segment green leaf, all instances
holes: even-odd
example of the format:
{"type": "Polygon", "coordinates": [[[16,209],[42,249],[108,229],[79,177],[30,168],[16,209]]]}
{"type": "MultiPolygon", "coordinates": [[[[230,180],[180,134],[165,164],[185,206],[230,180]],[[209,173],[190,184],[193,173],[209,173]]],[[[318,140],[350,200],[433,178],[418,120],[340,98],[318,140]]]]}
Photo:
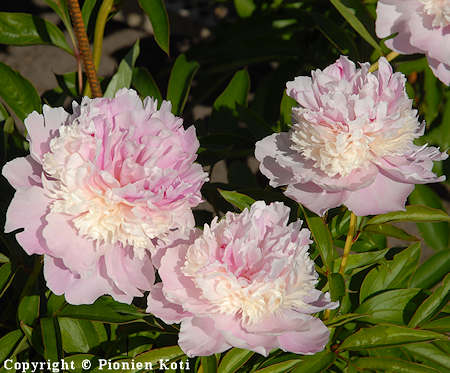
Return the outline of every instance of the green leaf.
{"type": "Polygon", "coordinates": [[[79,96],[78,87],[78,76],[77,72],[71,72],[60,75],[55,73],[55,77],[58,83],[58,84],[63,91],[65,93],[69,96],[75,97],[79,96]]]}
{"type": "Polygon", "coordinates": [[[52,361],[56,361],[59,360],[61,353],[61,347],[60,334],[58,322],[56,318],[41,318],[40,321],[44,351],[45,358],[52,361]]]}
{"type": "Polygon", "coordinates": [[[152,25],[153,30],[156,42],[167,55],[171,54],[169,48],[170,31],[169,20],[165,5],[163,0],[138,0],[141,7],[145,12],[149,18],[152,25]]]}
{"type": "Polygon", "coordinates": [[[23,335],[22,330],[18,329],[8,333],[1,338],[0,339],[0,363],[3,363],[4,360],[7,359],[14,350],[16,346],[20,341],[22,339],[23,335]]]}
{"type": "Polygon", "coordinates": [[[358,371],[368,369],[376,371],[386,371],[400,373],[438,373],[440,372],[430,367],[414,363],[408,361],[389,358],[390,359],[383,358],[367,357],[352,360],[351,364],[357,368],[359,368],[358,371]]]}
{"type": "MultiPolygon", "coordinates": [[[[378,262],[384,258],[389,249],[380,250],[371,252],[353,254],[349,255],[348,258],[347,264],[345,268],[345,273],[350,273],[356,269],[361,269],[365,268],[370,265],[374,264],[378,262]]],[[[333,265],[334,271],[338,270],[340,266],[341,258],[337,258],[339,259],[335,259],[333,265]]]]}
{"type": "Polygon", "coordinates": [[[256,8],[256,5],[255,5],[253,0],[234,0],[234,4],[236,9],[236,11],[241,18],[245,18],[250,17],[256,8]]]}
{"type": "Polygon", "coordinates": [[[437,315],[442,308],[447,305],[450,298],[450,273],[444,279],[442,285],[434,291],[432,295],[427,298],[419,307],[413,316],[408,325],[413,328],[416,327],[421,326],[424,322],[428,321],[436,315],[437,315]]]}
{"type": "Polygon", "coordinates": [[[415,360],[423,361],[424,363],[431,362],[437,364],[450,371],[450,356],[446,353],[441,350],[432,343],[418,343],[416,344],[410,344],[402,347],[407,351],[413,356],[415,360]]]}
{"type": "Polygon", "coordinates": [[[113,97],[118,90],[122,88],[129,88],[131,84],[133,75],[133,71],[136,60],[140,52],[139,41],[138,39],[133,47],[127,54],[124,59],[120,63],[117,71],[112,78],[104,94],[104,97],[113,97]]]}
{"type": "Polygon", "coordinates": [[[61,317],[67,317],[75,319],[80,319],[96,321],[100,321],[108,323],[126,323],[133,321],[139,320],[148,315],[139,313],[133,306],[117,302],[109,297],[103,297],[98,299],[97,299],[95,303],[91,305],[80,305],[76,306],[68,304],[59,311],[55,313],[56,316],[61,317]]]}
{"type": "Polygon", "coordinates": [[[450,316],[446,316],[448,317],[443,317],[423,324],[422,327],[423,329],[427,329],[436,331],[446,333],[450,332],[450,316]]]}
{"type": "Polygon", "coordinates": [[[308,356],[303,356],[302,361],[291,373],[313,373],[326,372],[328,367],[336,360],[336,354],[332,352],[328,351],[322,351],[314,355],[308,356]]]}
{"type": "Polygon", "coordinates": [[[343,325],[347,323],[361,318],[365,316],[365,315],[358,314],[352,313],[348,313],[348,314],[336,316],[333,319],[324,321],[324,322],[328,327],[333,328],[343,325]]]}
{"type": "MultiPolygon", "coordinates": [[[[0,254],[0,263],[6,263],[10,262],[9,258],[5,255],[1,253],[0,254]]],[[[0,288],[1,290],[1,285],[0,288]]]]}
{"type": "Polygon", "coordinates": [[[406,207],[406,211],[397,211],[384,214],[378,215],[370,219],[365,225],[376,224],[381,224],[389,222],[409,221],[418,222],[432,222],[443,221],[450,222],[450,217],[444,211],[420,205],[410,205],[406,207]]]}
{"type": "Polygon", "coordinates": [[[5,64],[0,62],[0,96],[22,121],[33,111],[41,112],[41,102],[38,94],[32,84],[18,73],[5,64]]]}
{"type": "Polygon", "coordinates": [[[12,272],[11,269],[11,263],[7,263],[3,264],[0,268],[0,297],[2,296],[7,289],[11,283],[12,272]]]}
{"type": "MultiPolygon", "coordinates": [[[[436,222],[434,223],[417,223],[420,232],[426,243],[431,247],[437,250],[449,249],[449,239],[450,231],[448,222],[436,222]]],[[[415,186],[414,190],[409,197],[410,203],[424,205],[428,207],[437,209],[444,210],[442,203],[438,195],[430,188],[428,186],[419,184],[415,186]]]]}
{"type": "Polygon", "coordinates": [[[383,54],[381,48],[377,42],[367,30],[361,22],[356,16],[354,12],[351,8],[347,7],[339,0],[330,0],[331,2],[346,20],[365,41],[367,42],[381,55],[383,54]]]}
{"type": "Polygon", "coordinates": [[[339,348],[339,350],[353,350],[351,351],[365,350],[371,348],[376,348],[402,345],[411,343],[422,342],[437,340],[447,340],[447,336],[430,331],[391,325],[380,325],[369,328],[364,328],[346,338],[339,348]]]}
{"type": "Polygon", "coordinates": [[[23,321],[26,325],[33,325],[34,321],[39,317],[40,296],[35,294],[31,294],[23,297],[18,306],[18,311],[17,313],[19,321],[23,321]]]}
{"type": "Polygon", "coordinates": [[[210,355],[212,356],[202,356],[201,359],[201,365],[203,369],[203,373],[216,373],[217,371],[217,360],[215,355],[210,355]]]}
{"type": "Polygon", "coordinates": [[[106,332],[103,324],[98,322],[94,322],[87,320],[81,320],[65,318],[61,318],[58,320],[60,327],[63,350],[69,353],[86,353],[106,340],[107,338],[106,332]]]}
{"type": "Polygon", "coordinates": [[[284,373],[289,371],[295,366],[299,364],[303,364],[298,360],[288,360],[286,361],[280,362],[255,371],[253,372],[256,373],[284,373]]]}
{"type": "Polygon", "coordinates": [[[379,291],[401,287],[406,285],[406,283],[416,268],[420,255],[420,243],[414,243],[406,249],[394,256],[393,260],[381,264],[370,271],[363,281],[360,292],[360,301],[361,303],[371,295],[379,291]]]}
{"type": "Polygon", "coordinates": [[[315,241],[321,257],[323,262],[327,266],[328,271],[332,272],[332,267],[335,254],[332,237],[330,232],[327,226],[320,217],[308,217],[305,213],[306,220],[309,228],[315,241]]]}
{"type": "MultiPolygon", "coordinates": [[[[156,367],[160,366],[159,361],[163,360],[164,362],[177,360],[185,356],[183,352],[179,346],[171,346],[157,349],[154,349],[139,355],[133,359],[135,364],[139,362],[144,363],[150,363],[156,367]]],[[[131,369],[129,370],[124,370],[124,372],[129,373],[133,373],[143,370],[141,369],[131,369]]],[[[131,361],[131,359],[127,359],[125,360],[119,360],[122,361],[131,361]]]]}
{"type": "Polygon", "coordinates": [[[87,29],[89,25],[91,15],[93,10],[94,10],[97,0],[85,0],[83,3],[82,9],[81,9],[83,21],[86,28],[87,29]]]}
{"type": "Polygon", "coordinates": [[[444,250],[435,254],[428,259],[422,264],[418,268],[411,280],[410,287],[427,289],[432,287],[436,284],[449,272],[450,266],[450,250],[444,250]]]}
{"type": "Polygon", "coordinates": [[[219,95],[215,101],[213,106],[215,110],[219,110],[222,108],[230,109],[235,114],[237,105],[247,106],[247,100],[248,94],[250,87],[250,78],[247,70],[243,69],[235,73],[232,79],[223,92],[219,95]]]}
{"type": "Polygon", "coordinates": [[[187,61],[186,56],[182,54],[176,59],[170,75],[167,92],[167,98],[172,104],[172,112],[176,115],[181,115],[182,113],[188,97],[192,81],[195,74],[199,68],[199,64],[195,61],[187,61]]]}
{"type": "Polygon", "coordinates": [[[425,113],[425,117],[426,123],[430,125],[439,114],[439,107],[442,101],[442,94],[438,80],[430,68],[428,66],[425,70],[424,83],[424,90],[425,94],[424,101],[424,105],[426,108],[425,113]]]}
{"type": "Polygon", "coordinates": [[[53,24],[34,15],[23,13],[13,12],[15,13],[4,12],[0,12],[0,43],[3,44],[24,46],[29,45],[48,44],[56,46],[71,54],[74,53],[67,43],[63,33],[60,29],[53,24]]]}
{"type": "Polygon", "coordinates": [[[421,289],[399,289],[395,290],[390,290],[371,297],[363,302],[354,312],[368,315],[365,317],[360,319],[361,321],[378,323],[381,322],[386,322],[398,324],[405,324],[405,318],[409,318],[412,313],[418,305],[414,302],[414,298],[420,293],[421,289]]]}
{"type": "Polygon", "coordinates": [[[162,102],[162,96],[160,91],[157,85],[149,71],[145,68],[141,67],[136,67],[133,71],[132,85],[142,97],[150,97],[154,98],[158,100],[158,105],[160,106],[162,102]]]}
{"type": "Polygon", "coordinates": [[[298,104],[295,99],[292,98],[286,94],[286,91],[284,91],[280,105],[280,119],[282,126],[282,128],[280,128],[280,131],[284,131],[292,125],[292,108],[296,106],[298,106],[298,104]]]}
{"type": "MultiPolygon", "coordinates": [[[[363,230],[366,232],[370,232],[375,233],[382,234],[388,237],[393,237],[401,240],[408,241],[420,241],[420,239],[395,226],[385,223],[387,224],[376,224],[366,225],[363,230]]],[[[430,223],[421,223],[424,224],[432,224],[430,223]]]]}
{"type": "Polygon", "coordinates": [[[231,204],[241,211],[242,211],[247,208],[250,209],[250,207],[255,201],[255,200],[248,196],[244,194],[239,193],[235,191],[229,191],[218,189],[219,192],[224,199],[231,204]]]}
{"type": "Polygon", "coordinates": [[[336,301],[343,297],[345,295],[346,291],[345,283],[344,279],[340,273],[332,273],[329,277],[329,286],[331,298],[332,301],[336,301]]]}
{"type": "Polygon", "coordinates": [[[233,348],[229,351],[228,351],[222,359],[218,367],[218,373],[233,373],[237,371],[241,367],[253,356],[254,352],[238,348],[233,348]]]}

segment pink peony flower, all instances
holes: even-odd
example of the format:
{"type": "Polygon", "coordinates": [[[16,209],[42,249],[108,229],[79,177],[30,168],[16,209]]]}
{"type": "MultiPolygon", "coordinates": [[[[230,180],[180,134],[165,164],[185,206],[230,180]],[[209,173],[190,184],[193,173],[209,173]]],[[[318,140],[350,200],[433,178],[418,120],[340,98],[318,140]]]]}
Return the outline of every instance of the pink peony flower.
{"type": "Polygon", "coordinates": [[[16,234],[17,240],[28,254],[44,254],[44,274],[49,288],[57,295],[64,293],[68,302],[74,304],[91,303],[102,294],[111,294],[116,300],[129,303],[134,296],[142,296],[142,290],[148,290],[154,282],[154,273],[148,250],[164,241],[172,230],[189,230],[195,225],[191,209],[201,201],[200,188],[207,178],[201,167],[194,162],[199,144],[193,126],[184,131],[181,119],[171,114],[170,102],[163,102],[159,111],[155,100],[147,97],[143,103],[134,91],[123,89],[118,92],[115,98],[83,99],[80,106],[74,102],[72,116],[60,108],[43,107],[43,115],[33,112],[25,120],[30,146],[30,156],[15,159],[4,166],[3,174],[17,191],[7,211],[5,233],[24,228],[23,232],[16,234]]]}
{"type": "Polygon", "coordinates": [[[344,204],[356,214],[362,216],[404,209],[406,200],[416,184],[443,181],[444,177],[437,178],[432,172],[433,161],[446,159],[447,155],[432,147],[414,145],[413,140],[423,134],[424,124],[418,122],[417,111],[412,109],[412,101],[408,99],[405,90],[405,77],[399,73],[394,73],[385,58],[379,59],[379,70],[375,73],[368,73],[369,63],[361,64],[361,69],[356,69],[354,64],[345,57],[341,57],[332,65],[323,70],[312,71],[312,78],[301,76],[287,83],[287,93],[301,105],[293,110],[293,125],[289,132],[273,134],[256,143],[256,157],[260,162],[260,171],[270,179],[272,187],[287,185],[286,195],[303,204],[316,213],[322,215],[329,209],[344,204]]]}
{"type": "Polygon", "coordinates": [[[450,82],[450,0],[379,0],[377,6],[376,32],[379,38],[384,38],[393,34],[398,33],[395,37],[386,41],[387,46],[398,53],[405,54],[424,53],[427,57],[428,62],[435,75],[448,86],[450,82]]]}
{"type": "Polygon", "coordinates": [[[203,356],[224,351],[233,346],[255,351],[266,356],[271,349],[278,348],[297,353],[312,354],[322,350],[328,342],[329,332],[321,320],[310,315],[323,310],[337,307],[337,303],[330,302],[329,295],[315,289],[318,277],[308,253],[310,231],[301,228],[301,220],[288,225],[289,209],[281,203],[273,203],[268,206],[259,200],[240,214],[228,213],[220,222],[216,217],[209,226],[205,224],[204,231],[193,231],[189,239],[175,241],[167,247],[158,271],[163,282],[153,286],[149,295],[147,312],[151,312],[167,323],[181,323],[179,345],[188,356],[203,356]]]}

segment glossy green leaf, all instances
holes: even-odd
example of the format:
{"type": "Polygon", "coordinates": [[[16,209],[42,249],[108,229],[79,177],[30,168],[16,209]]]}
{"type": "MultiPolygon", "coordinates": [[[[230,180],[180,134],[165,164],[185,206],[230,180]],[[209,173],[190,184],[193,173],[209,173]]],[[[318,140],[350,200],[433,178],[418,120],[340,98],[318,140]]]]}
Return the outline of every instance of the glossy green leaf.
{"type": "Polygon", "coordinates": [[[323,261],[326,265],[329,271],[332,271],[332,267],[335,254],[332,237],[330,232],[327,226],[320,217],[306,217],[307,223],[318,249],[323,261]]]}
{"type": "MultiPolygon", "coordinates": [[[[364,231],[367,232],[382,234],[388,237],[393,237],[401,240],[408,241],[420,241],[420,239],[408,233],[402,229],[387,223],[383,224],[373,224],[364,226],[364,231]]],[[[424,224],[432,224],[430,223],[421,223],[424,224]]]]}
{"type": "Polygon", "coordinates": [[[337,316],[330,320],[327,320],[323,322],[329,327],[337,327],[361,318],[365,316],[364,315],[353,313],[348,313],[346,314],[337,316]]]}
{"type": "Polygon", "coordinates": [[[139,41],[138,39],[132,48],[120,63],[117,72],[113,76],[104,93],[104,97],[113,97],[118,90],[122,88],[129,88],[131,84],[133,75],[133,71],[136,60],[140,52],[139,41]]]}
{"type": "MultiPolygon", "coordinates": [[[[383,250],[379,250],[370,252],[354,254],[349,255],[348,258],[347,264],[345,268],[345,273],[351,273],[354,269],[364,268],[368,266],[376,263],[384,259],[385,256],[389,249],[385,249],[383,250]]],[[[339,270],[341,259],[339,258],[334,260],[333,267],[335,271],[339,270]]]]}
{"type": "Polygon", "coordinates": [[[176,60],[170,74],[167,92],[167,98],[172,104],[172,112],[176,115],[181,115],[188,98],[193,78],[199,68],[199,64],[195,61],[187,61],[186,56],[182,53],[176,60]]]}
{"type": "Polygon", "coordinates": [[[442,285],[438,288],[434,290],[433,294],[428,297],[419,307],[416,311],[408,325],[411,327],[416,327],[421,326],[424,322],[428,321],[438,314],[441,309],[446,305],[450,299],[450,273],[444,279],[442,285]]]}
{"type": "Polygon", "coordinates": [[[427,289],[432,287],[440,281],[450,270],[450,250],[444,250],[435,254],[429,258],[422,264],[418,268],[411,280],[410,287],[421,288],[427,289]]]}
{"type": "Polygon", "coordinates": [[[450,332],[450,315],[445,317],[440,318],[424,323],[422,326],[423,329],[426,329],[441,332],[446,333],[450,332]]]}
{"type": "Polygon", "coordinates": [[[331,2],[346,20],[355,30],[358,34],[376,50],[382,55],[382,50],[377,42],[367,30],[361,22],[356,16],[352,9],[346,6],[339,0],[330,0],[331,2]]]}
{"type": "Polygon", "coordinates": [[[369,328],[364,328],[346,338],[339,348],[339,350],[353,350],[351,351],[365,350],[371,348],[376,348],[402,345],[411,343],[422,342],[437,340],[447,340],[447,336],[427,330],[414,329],[405,327],[390,325],[380,325],[369,328]]]}
{"type": "Polygon", "coordinates": [[[256,8],[256,6],[253,0],[234,0],[234,4],[236,9],[236,11],[241,18],[245,18],[250,17],[256,8]]]}
{"type": "MultiPolygon", "coordinates": [[[[417,223],[421,235],[429,246],[437,250],[441,250],[448,249],[449,245],[449,239],[450,231],[448,222],[436,222],[432,223],[428,222],[429,223],[417,223]]],[[[409,197],[410,203],[423,205],[437,209],[444,210],[442,203],[438,195],[428,186],[419,184],[415,186],[414,190],[409,197]]]]}
{"type": "Polygon", "coordinates": [[[297,365],[302,364],[300,360],[288,360],[286,361],[280,362],[255,371],[253,372],[256,373],[284,373],[288,371],[297,365]]]}
{"type": "Polygon", "coordinates": [[[162,96],[160,91],[157,85],[149,71],[145,68],[141,67],[136,67],[133,71],[132,85],[142,97],[151,97],[158,100],[158,105],[160,106],[162,102],[162,96]]]}
{"type": "Polygon", "coordinates": [[[69,353],[84,353],[88,352],[93,348],[97,346],[102,342],[104,342],[107,338],[106,332],[103,324],[98,322],[94,323],[93,321],[65,318],[61,318],[58,320],[60,327],[63,350],[69,353]]]}
{"type": "Polygon", "coordinates": [[[16,71],[15,71],[5,64],[0,62],[0,96],[22,121],[32,112],[35,111],[41,112],[41,102],[38,94],[32,84],[16,71]]]}
{"type": "Polygon", "coordinates": [[[152,25],[153,30],[156,42],[167,55],[171,54],[170,53],[169,45],[170,33],[170,29],[169,20],[164,1],[162,0],[138,0],[141,7],[145,12],[149,18],[152,25]]]}
{"type": "Polygon", "coordinates": [[[18,311],[17,313],[19,321],[23,321],[26,325],[33,325],[34,321],[39,317],[40,296],[35,294],[31,294],[29,295],[25,295],[21,300],[18,306],[18,311]]]}
{"type": "Polygon", "coordinates": [[[331,299],[332,301],[336,301],[343,297],[345,295],[346,291],[345,283],[344,279],[340,273],[332,273],[329,277],[329,287],[331,299]]]}
{"type": "Polygon", "coordinates": [[[50,360],[55,361],[59,360],[61,353],[61,343],[60,336],[59,327],[57,319],[53,318],[41,318],[40,321],[42,337],[44,348],[44,352],[45,358],[50,360]]]}
{"type": "Polygon", "coordinates": [[[216,373],[217,371],[217,360],[215,355],[212,355],[208,356],[202,356],[201,359],[201,365],[203,369],[203,373],[216,373]]]}
{"type": "Polygon", "coordinates": [[[250,88],[250,78],[248,73],[245,69],[239,71],[235,73],[232,79],[223,92],[219,95],[215,101],[213,106],[215,110],[219,110],[223,108],[229,109],[235,113],[236,111],[237,105],[246,106],[247,102],[248,93],[250,88]]]}
{"type": "Polygon", "coordinates": [[[360,359],[353,360],[351,364],[359,370],[367,369],[377,371],[383,371],[401,373],[438,373],[439,371],[430,367],[407,361],[403,360],[370,357],[358,358],[360,359]]]}
{"type": "Polygon", "coordinates": [[[444,369],[450,370],[450,355],[446,353],[437,347],[432,343],[418,343],[416,344],[408,344],[402,348],[407,351],[413,356],[415,360],[427,362],[431,362],[440,365],[444,369]]]}
{"type": "Polygon", "coordinates": [[[443,221],[450,222],[450,217],[444,211],[420,205],[406,205],[406,211],[397,211],[384,214],[378,215],[370,219],[365,225],[376,224],[381,224],[389,222],[409,221],[418,222],[434,222],[443,221]]]}
{"type": "Polygon", "coordinates": [[[6,291],[11,282],[12,271],[11,270],[11,263],[7,263],[3,264],[0,268],[0,297],[6,291]]]}
{"type": "Polygon", "coordinates": [[[404,287],[416,268],[420,255],[420,243],[414,243],[406,249],[394,256],[393,260],[382,263],[378,266],[370,271],[363,281],[360,292],[360,299],[361,303],[371,295],[379,291],[401,287],[404,287]]]}
{"type": "Polygon", "coordinates": [[[222,359],[218,367],[218,373],[234,373],[241,367],[253,356],[254,352],[238,348],[233,348],[229,351],[228,351],[222,359]]]}
{"type": "Polygon", "coordinates": [[[427,66],[424,73],[424,89],[425,95],[424,99],[425,113],[425,120],[429,126],[433,121],[439,114],[439,107],[442,101],[442,90],[441,92],[439,81],[436,77],[431,69],[427,66]]]}
{"type": "MultiPolygon", "coordinates": [[[[8,257],[5,255],[1,253],[0,254],[0,263],[8,263],[10,261],[8,257]]],[[[1,289],[1,285],[0,287],[1,289]]]]}
{"type": "Polygon", "coordinates": [[[283,127],[279,129],[281,130],[285,130],[292,125],[292,108],[296,106],[298,106],[298,104],[294,99],[290,97],[284,91],[280,105],[280,118],[282,126],[283,127]]]}
{"type": "MultiPolygon", "coordinates": [[[[168,347],[165,347],[148,351],[139,355],[133,359],[135,363],[139,362],[144,363],[151,363],[156,367],[160,366],[159,362],[161,360],[167,363],[167,361],[172,361],[177,360],[185,356],[183,352],[179,346],[172,346],[168,347]]],[[[124,370],[124,373],[134,373],[142,370],[140,369],[132,369],[128,370],[124,370]]],[[[127,359],[123,361],[129,361],[132,359],[127,359]]]]}
{"type": "Polygon", "coordinates": [[[138,312],[133,306],[117,302],[108,297],[103,297],[98,299],[93,305],[82,305],[76,306],[68,304],[63,307],[63,308],[54,314],[60,317],[67,317],[76,319],[80,319],[96,321],[100,321],[108,323],[126,323],[131,321],[140,320],[146,315],[138,312]]]}
{"type": "Polygon", "coordinates": [[[5,334],[1,339],[0,337],[0,363],[3,363],[4,360],[7,359],[14,350],[17,345],[21,340],[23,336],[22,330],[18,329],[5,334]]]}
{"type": "Polygon", "coordinates": [[[405,318],[414,311],[418,304],[414,303],[413,299],[420,293],[421,289],[399,289],[395,290],[390,290],[371,297],[363,302],[354,312],[368,315],[365,317],[360,319],[361,321],[376,322],[386,322],[398,324],[405,324],[405,318]]]}
{"type": "Polygon", "coordinates": [[[2,44],[26,46],[27,45],[48,44],[56,46],[66,51],[71,54],[73,54],[72,50],[67,43],[63,33],[60,29],[53,24],[34,15],[23,13],[13,12],[15,13],[5,12],[0,12],[0,43],[2,44]]]}
{"type": "Polygon", "coordinates": [[[244,194],[234,191],[229,191],[218,189],[219,192],[224,199],[231,204],[241,211],[242,211],[247,208],[249,209],[251,205],[255,202],[255,200],[248,196],[244,194]]]}
{"type": "Polygon", "coordinates": [[[83,3],[82,9],[81,9],[83,21],[86,28],[88,28],[92,12],[94,9],[96,5],[97,0],[85,0],[83,3]]]}
{"type": "Polygon", "coordinates": [[[332,352],[328,351],[323,351],[313,355],[307,356],[302,357],[302,361],[291,373],[313,373],[326,372],[329,366],[334,362],[336,358],[336,354],[332,352]]]}

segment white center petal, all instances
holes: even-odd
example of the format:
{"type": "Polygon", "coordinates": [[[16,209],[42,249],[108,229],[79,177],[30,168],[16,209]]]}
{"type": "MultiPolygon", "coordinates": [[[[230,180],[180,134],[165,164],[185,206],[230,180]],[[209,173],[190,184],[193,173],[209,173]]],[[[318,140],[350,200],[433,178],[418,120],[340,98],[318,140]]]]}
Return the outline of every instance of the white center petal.
{"type": "Polygon", "coordinates": [[[450,25],[450,0],[418,0],[424,4],[424,9],[425,13],[431,16],[434,16],[433,23],[433,27],[445,27],[450,25]]]}
{"type": "Polygon", "coordinates": [[[405,110],[397,119],[392,122],[389,130],[375,122],[362,125],[351,123],[347,126],[331,126],[312,123],[305,119],[302,114],[308,110],[299,108],[296,112],[296,122],[291,131],[292,149],[301,153],[304,157],[313,161],[315,166],[331,177],[336,175],[347,176],[355,169],[367,167],[373,161],[387,155],[402,154],[417,135],[417,120],[412,110],[405,110]]]}

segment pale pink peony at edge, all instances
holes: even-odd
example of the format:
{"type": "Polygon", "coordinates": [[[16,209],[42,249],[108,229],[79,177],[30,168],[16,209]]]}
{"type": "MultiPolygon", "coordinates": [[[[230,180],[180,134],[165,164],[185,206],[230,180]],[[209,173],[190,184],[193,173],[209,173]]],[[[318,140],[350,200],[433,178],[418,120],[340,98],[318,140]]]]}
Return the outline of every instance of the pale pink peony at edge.
{"type": "Polygon", "coordinates": [[[72,116],[60,108],[54,108],[44,105],[43,115],[33,112],[25,120],[30,146],[30,156],[15,159],[5,165],[2,172],[16,191],[7,213],[5,232],[11,232],[24,227],[24,231],[16,234],[17,240],[28,254],[44,254],[44,274],[48,287],[57,295],[64,294],[68,302],[73,304],[92,303],[101,295],[110,294],[118,301],[130,303],[134,296],[140,296],[154,284],[154,271],[149,252],[165,241],[172,231],[188,231],[195,225],[191,209],[201,201],[200,188],[207,178],[201,167],[194,162],[199,144],[193,126],[184,131],[181,118],[172,115],[170,102],[163,102],[159,111],[155,100],[147,97],[143,103],[134,90],[121,89],[114,98],[83,99],[81,105],[74,102],[72,116]]]}
{"type": "Polygon", "coordinates": [[[393,34],[397,34],[395,37],[386,41],[386,45],[393,50],[401,54],[409,54],[422,53],[426,55],[430,67],[438,78],[448,86],[450,83],[450,0],[379,0],[377,4],[377,9],[376,32],[378,37],[383,38],[387,37],[393,34]]]}
{"type": "Polygon", "coordinates": [[[203,356],[222,352],[232,347],[244,348],[267,356],[272,349],[278,348],[295,353],[312,354],[322,350],[328,342],[329,332],[321,320],[311,315],[322,310],[336,308],[338,304],[330,301],[329,294],[315,289],[318,279],[313,262],[309,257],[310,231],[301,228],[301,220],[288,225],[289,208],[278,202],[267,205],[261,200],[239,214],[228,212],[219,222],[216,216],[210,226],[205,225],[203,230],[192,231],[190,239],[180,239],[167,246],[160,262],[159,272],[162,282],[154,285],[149,294],[147,311],[152,313],[167,323],[181,323],[178,343],[187,356],[203,356]]]}
{"type": "Polygon", "coordinates": [[[362,216],[404,210],[406,200],[415,185],[443,181],[445,177],[438,177],[432,172],[433,162],[446,159],[448,155],[433,147],[414,145],[413,141],[424,133],[424,123],[419,123],[416,110],[412,110],[412,103],[405,91],[405,76],[394,72],[384,57],[379,60],[379,70],[373,74],[368,72],[370,65],[364,62],[359,69],[346,57],[341,57],[332,65],[323,70],[312,71],[312,77],[301,76],[287,83],[287,94],[298,102],[299,106],[293,109],[293,124],[289,132],[275,133],[256,143],[255,155],[260,162],[260,171],[270,179],[271,187],[286,186],[285,194],[321,216],[329,209],[343,204],[357,215],[362,216]]]}

